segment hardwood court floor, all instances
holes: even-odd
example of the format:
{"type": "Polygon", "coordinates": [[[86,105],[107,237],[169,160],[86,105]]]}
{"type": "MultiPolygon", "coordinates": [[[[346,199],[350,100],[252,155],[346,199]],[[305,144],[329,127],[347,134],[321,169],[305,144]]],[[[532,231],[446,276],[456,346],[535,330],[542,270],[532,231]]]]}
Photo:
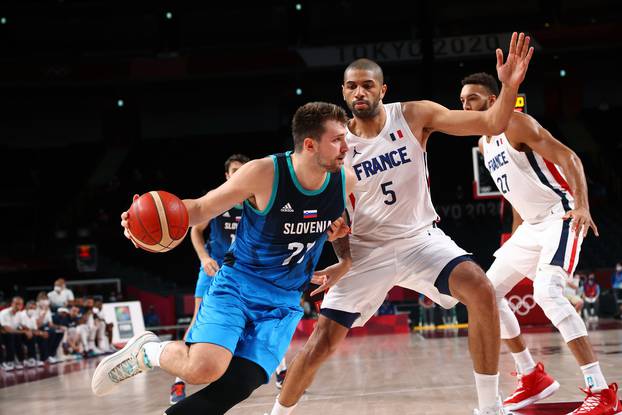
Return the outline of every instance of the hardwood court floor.
{"type": "MultiPolygon", "coordinates": [[[[476,401],[472,370],[465,337],[451,337],[427,339],[418,334],[358,337],[348,338],[337,353],[321,369],[315,382],[304,396],[294,414],[301,415],[335,414],[344,415],[435,414],[471,414],[476,401]]],[[[167,407],[169,389],[172,378],[159,370],[140,375],[124,384],[117,393],[103,398],[97,398],[90,393],[90,382],[96,361],[90,361],[84,369],[37,381],[0,388],[0,415],[29,413],[110,415],[115,414],[141,415],[146,414],[161,415],[167,407]]],[[[536,361],[540,359],[561,384],[560,390],[545,402],[580,401],[583,395],[577,388],[583,384],[581,373],[558,333],[525,334],[536,361]]],[[[609,382],[622,382],[622,329],[601,331],[590,331],[590,337],[599,355],[600,363],[609,382]]],[[[273,382],[258,389],[251,397],[227,413],[235,415],[261,415],[270,410],[277,393],[273,382]]],[[[509,373],[514,369],[511,356],[502,348],[501,365],[501,389],[506,395],[512,391],[515,380],[509,373]]],[[[302,345],[303,341],[294,341],[287,356],[289,360],[302,345]]],[[[553,410],[539,413],[566,413],[553,410]]],[[[196,391],[198,387],[190,387],[189,391],[196,391]]]]}

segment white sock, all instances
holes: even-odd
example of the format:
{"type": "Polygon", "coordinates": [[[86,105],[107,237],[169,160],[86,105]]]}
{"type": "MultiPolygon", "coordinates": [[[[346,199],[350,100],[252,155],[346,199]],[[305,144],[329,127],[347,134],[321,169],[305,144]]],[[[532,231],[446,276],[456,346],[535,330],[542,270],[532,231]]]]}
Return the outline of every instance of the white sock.
{"type": "Polygon", "coordinates": [[[290,415],[295,408],[297,404],[294,404],[294,405],[290,407],[286,407],[280,404],[279,399],[279,395],[278,395],[270,415],[290,415]]]}
{"type": "Polygon", "coordinates": [[[511,353],[514,360],[519,373],[522,375],[527,375],[533,372],[536,366],[536,364],[533,359],[528,348],[524,348],[526,349],[521,352],[517,353],[511,353]]]}
{"type": "Polygon", "coordinates": [[[148,360],[150,365],[153,367],[160,367],[160,357],[164,348],[173,341],[166,341],[164,342],[148,342],[143,345],[143,349],[148,360]]]}
{"type": "Polygon", "coordinates": [[[178,377],[176,377],[174,383],[180,383],[180,382],[184,383],[186,382],[182,379],[178,377]]]}
{"type": "Polygon", "coordinates": [[[280,363],[278,367],[276,369],[276,373],[280,373],[282,371],[287,370],[287,365],[285,359],[286,358],[283,358],[280,363]]]}
{"type": "Polygon", "coordinates": [[[592,392],[598,392],[608,388],[608,385],[603,375],[598,361],[580,367],[583,373],[586,386],[591,388],[592,392]]]}
{"type": "Polygon", "coordinates": [[[479,409],[482,410],[486,408],[493,407],[497,402],[499,378],[499,374],[491,375],[481,374],[474,372],[476,386],[478,397],[479,409]]]}

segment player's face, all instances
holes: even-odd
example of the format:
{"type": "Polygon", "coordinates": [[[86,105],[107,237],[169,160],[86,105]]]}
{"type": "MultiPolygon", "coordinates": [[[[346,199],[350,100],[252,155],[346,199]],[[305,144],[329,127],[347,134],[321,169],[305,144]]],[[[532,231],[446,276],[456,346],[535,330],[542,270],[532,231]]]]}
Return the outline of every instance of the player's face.
{"type": "Polygon", "coordinates": [[[344,99],[348,107],[356,118],[371,118],[375,116],[379,113],[379,106],[383,98],[386,91],[386,85],[381,85],[374,72],[366,70],[354,69],[346,72],[344,82],[342,89],[344,99]]]}
{"type": "Polygon", "coordinates": [[[462,104],[463,110],[486,111],[494,101],[486,88],[481,85],[471,84],[463,85],[460,96],[460,100],[462,104]]]}
{"type": "Polygon", "coordinates": [[[234,173],[244,164],[238,161],[234,161],[230,163],[229,166],[228,170],[225,175],[227,180],[229,180],[234,173]]]}
{"type": "Polygon", "coordinates": [[[338,172],[343,164],[348,148],[345,140],[346,130],[344,125],[336,121],[327,121],[323,124],[325,130],[319,141],[315,155],[318,165],[330,172],[338,172]]]}

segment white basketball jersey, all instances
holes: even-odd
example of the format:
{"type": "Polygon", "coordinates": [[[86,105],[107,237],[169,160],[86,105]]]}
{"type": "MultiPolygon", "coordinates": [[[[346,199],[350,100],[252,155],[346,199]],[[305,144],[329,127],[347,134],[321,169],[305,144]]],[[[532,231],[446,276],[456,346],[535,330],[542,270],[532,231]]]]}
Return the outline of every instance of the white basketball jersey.
{"type": "Polygon", "coordinates": [[[489,143],[487,137],[483,138],[483,146],[485,163],[499,190],[527,223],[537,223],[550,214],[552,209],[561,205],[565,212],[574,208],[574,201],[565,178],[559,166],[545,159],[535,152],[521,152],[513,148],[507,139],[504,133],[491,137],[489,143]]]}
{"type": "Polygon", "coordinates": [[[431,202],[426,153],[411,131],[402,113],[400,102],[383,105],[386,112],[386,123],[378,136],[371,138],[358,137],[348,130],[346,139],[349,149],[344,163],[352,167],[357,179],[353,192],[349,197],[347,208],[352,224],[351,243],[372,246],[384,241],[413,237],[424,228],[430,226],[439,219],[431,202]]]}

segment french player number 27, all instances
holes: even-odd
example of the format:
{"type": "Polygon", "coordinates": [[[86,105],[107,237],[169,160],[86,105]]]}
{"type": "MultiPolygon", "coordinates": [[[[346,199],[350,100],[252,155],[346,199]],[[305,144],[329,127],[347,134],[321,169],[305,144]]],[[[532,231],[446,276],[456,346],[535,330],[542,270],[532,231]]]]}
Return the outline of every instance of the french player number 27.
{"type": "Polygon", "coordinates": [[[384,204],[390,205],[394,204],[396,201],[396,195],[394,191],[388,188],[393,184],[391,180],[387,182],[383,183],[382,182],[381,187],[383,194],[388,196],[388,198],[384,200],[384,204]]]}
{"type": "Polygon", "coordinates": [[[288,265],[292,260],[296,256],[302,253],[302,254],[296,263],[300,263],[303,261],[304,257],[309,250],[314,246],[315,242],[315,241],[306,244],[306,251],[303,253],[305,249],[305,244],[297,242],[293,242],[288,245],[288,249],[293,252],[283,261],[282,265],[288,265]]]}
{"type": "Polygon", "coordinates": [[[507,180],[507,176],[505,173],[496,179],[498,186],[498,187],[504,195],[505,194],[509,192],[509,188],[507,180]]]}

